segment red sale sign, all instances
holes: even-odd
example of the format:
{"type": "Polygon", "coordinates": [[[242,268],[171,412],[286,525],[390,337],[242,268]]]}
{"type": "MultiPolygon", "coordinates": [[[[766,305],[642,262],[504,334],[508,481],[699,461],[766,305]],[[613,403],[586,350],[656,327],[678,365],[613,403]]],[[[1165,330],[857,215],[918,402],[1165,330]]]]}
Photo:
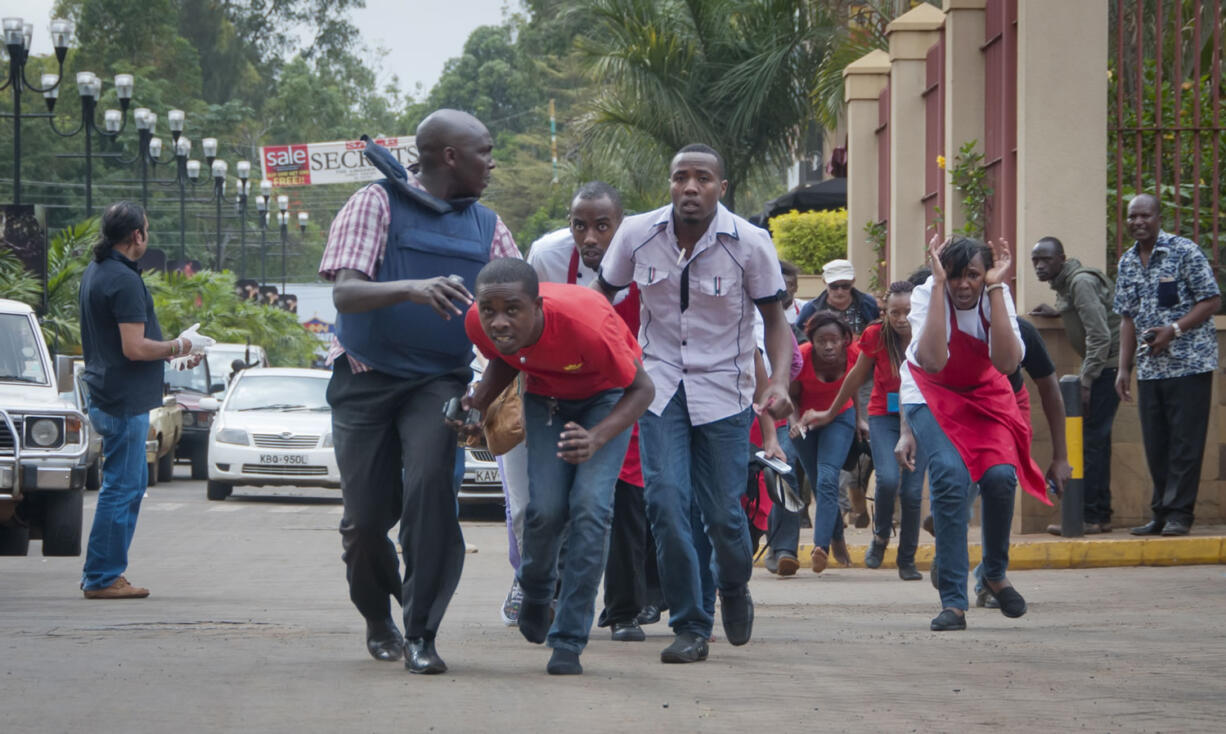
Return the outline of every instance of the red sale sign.
{"type": "MultiPolygon", "coordinates": [[[[263,177],[276,187],[344,183],[361,183],[378,179],[382,176],[364,157],[365,142],[360,140],[266,146],[260,148],[260,158],[263,177]]],[[[389,150],[401,164],[407,167],[418,159],[414,136],[379,138],[375,142],[389,150]]]]}

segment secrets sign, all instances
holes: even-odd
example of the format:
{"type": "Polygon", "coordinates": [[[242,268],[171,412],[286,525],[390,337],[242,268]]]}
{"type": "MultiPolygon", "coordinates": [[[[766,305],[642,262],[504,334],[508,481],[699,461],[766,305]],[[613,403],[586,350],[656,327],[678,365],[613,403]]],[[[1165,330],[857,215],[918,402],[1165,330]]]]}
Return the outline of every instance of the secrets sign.
{"type": "MultiPolygon", "coordinates": [[[[360,183],[376,180],[382,176],[363,155],[365,144],[362,140],[265,146],[260,148],[260,159],[263,178],[277,187],[325,184],[360,183]]],[[[414,136],[376,138],[375,142],[389,150],[401,164],[407,167],[418,159],[414,136]]]]}

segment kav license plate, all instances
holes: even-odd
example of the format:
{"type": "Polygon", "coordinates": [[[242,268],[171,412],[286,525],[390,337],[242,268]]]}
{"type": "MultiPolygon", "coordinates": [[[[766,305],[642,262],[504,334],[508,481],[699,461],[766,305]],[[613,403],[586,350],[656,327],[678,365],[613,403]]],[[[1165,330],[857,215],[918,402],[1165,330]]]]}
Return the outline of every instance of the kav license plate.
{"type": "Polygon", "coordinates": [[[479,469],[475,471],[475,481],[479,483],[500,483],[499,470],[497,469],[479,469]]]}
{"type": "Polygon", "coordinates": [[[259,458],[259,463],[269,465],[307,465],[307,456],[300,454],[261,454],[259,458]]]}

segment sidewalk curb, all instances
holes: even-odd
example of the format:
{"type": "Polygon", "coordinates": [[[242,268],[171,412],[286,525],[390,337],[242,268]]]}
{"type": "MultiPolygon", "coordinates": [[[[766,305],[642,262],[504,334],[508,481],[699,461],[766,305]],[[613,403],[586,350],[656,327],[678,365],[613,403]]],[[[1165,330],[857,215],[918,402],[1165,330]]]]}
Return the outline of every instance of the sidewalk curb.
{"type": "MultiPolygon", "coordinates": [[[[1226,562],[1226,536],[1133,538],[1115,540],[1058,540],[1011,544],[1009,554],[1009,568],[1018,570],[1221,564],[1226,562]]],[[[930,569],[935,548],[930,542],[917,547],[915,562],[918,569],[930,569]]],[[[848,546],[853,567],[863,567],[867,545],[848,546]]],[[[896,548],[893,543],[886,551],[881,568],[896,568],[896,548]]],[[[970,564],[981,561],[981,546],[976,543],[968,546],[970,564]]],[[[807,566],[812,544],[801,544],[798,554],[802,567],[807,566]]],[[[755,562],[755,566],[764,567],[764,555],[755,562]]],[[[838,568],[831,557],[830,569],[838,568]]]]}

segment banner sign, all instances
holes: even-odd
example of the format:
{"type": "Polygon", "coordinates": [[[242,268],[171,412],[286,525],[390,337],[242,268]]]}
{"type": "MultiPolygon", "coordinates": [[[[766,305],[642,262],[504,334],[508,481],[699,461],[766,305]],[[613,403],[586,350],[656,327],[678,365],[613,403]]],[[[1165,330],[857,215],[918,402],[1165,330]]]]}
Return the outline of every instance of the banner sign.
{"type": "MultiPolygon", "coordinates": [[[[356,184],[376,180],[383,177],[363,155],[365,143],[360,140],[266,146],[260,147],[260,161],[263,178],[271,182],[274,187],[297,186],[320,184],[356,184]]],[[[418,159],[414,136],[375,139],[376,143],[388,149],[405,168],[418,159]]]]}

